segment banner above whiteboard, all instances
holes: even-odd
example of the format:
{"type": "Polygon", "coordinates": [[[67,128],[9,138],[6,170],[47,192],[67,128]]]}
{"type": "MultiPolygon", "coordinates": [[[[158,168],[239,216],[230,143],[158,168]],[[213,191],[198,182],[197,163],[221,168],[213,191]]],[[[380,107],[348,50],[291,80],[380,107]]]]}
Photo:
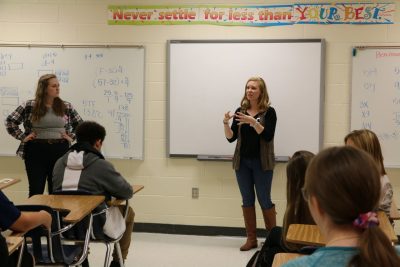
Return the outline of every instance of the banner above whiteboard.
{"type": "Polygon", "coordinates": [[[108,5],[108,25],[177,25],[204,24],[226,26],[275,26],[299,24],[394,24],[395,7],[395,3],[333,3],[331,4],[313,4],[245,5],[240,6],[230,5],[187,5],[177,6],[173,5],[161,6],[146,6],[112,5],[108,5]]]}

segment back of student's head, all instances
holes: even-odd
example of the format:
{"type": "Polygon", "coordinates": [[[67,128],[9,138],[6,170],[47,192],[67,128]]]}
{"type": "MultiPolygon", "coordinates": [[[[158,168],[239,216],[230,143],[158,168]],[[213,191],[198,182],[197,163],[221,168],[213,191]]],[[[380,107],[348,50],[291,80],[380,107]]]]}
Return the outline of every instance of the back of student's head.
{"type": "Polygon", "coordinates": [[[92,121],[85,121],[83,122],[82,122],[77,126],[76,133],[77,142],[86,142],[90,144],[90,145],[94,145],[96,141],[100,139],[103,143],[106,135],[106,131],[104,127],[96,122],[92,121]]]}
{"type": "Polygon", "coordinates": [[[379,140],[377,136],[373,131],[366,129],[362,129],[358,130],[354,130],[348,134],[344,139],[346,145],[352,145],[365,151],[370,154],[378,165],[379,170],[381,175],[387,174],[386,173],[384,168],[382,151],[381,146],[379,140]]]}
{"type": "MultiPolygon", "coordinates": [[[[307,202],[303,198],[301,193],[299,193],[304,185],[305,176],[306,170],[311,160],[315,155],[308,151],[296,151],[293,155],[288,162],[286,169],[287,179],[287,186],[286,190],[287,198],[287,204],[285,213],[283,221],[283,237],[286,237],[287,231],[290,224],[294,224],[298,223],[303,224],[314,224],[314,220],[313,220],[308,207],[307,202]]],[[[283,238],[286,246],[291,249],[295,249],[299,246],[286,242],[285,238],[283,238]]]]}
{"type": "Polygon", "coordinates": [[[334,147],[322,151],[312,160],[306,172],[305,187],[305,193],[308,198],[315,197],[318,202],[319,206],[329,217],[335,226],[344,228],[353,227],[362,233],[359,242],[360,253],[355,256],[348,265],[351,266],[400,266],[400,259],[397,255],[388,238],[377,225],[372,225],[364,229],[359,227],[353,226],[353,222],[361,215],[376,210],[380,197],[380,174],[374,161],[369,154],[359,149],[350,146],[334,147]]]}

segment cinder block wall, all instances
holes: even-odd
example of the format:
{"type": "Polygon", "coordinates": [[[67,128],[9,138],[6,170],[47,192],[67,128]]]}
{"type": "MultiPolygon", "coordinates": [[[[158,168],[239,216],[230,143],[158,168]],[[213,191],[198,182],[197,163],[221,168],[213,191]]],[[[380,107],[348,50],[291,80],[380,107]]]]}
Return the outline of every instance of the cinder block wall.
{"type": "MultiPolygon", "coordinates": [[[[145,189],[135,196],[132,203],[136,212],[136,222],[235,227],[243,227],[240,196],[230,162],[200,162],[194,159],[171,159],[166,157],[167,98],[166,73],[166,42],[170,39],[279,39],[324,38],[326,42],[326,85],[324,131],[324,147],[343,144],[343,138],[349,130],[350,120],[351,50],[353,46],[366,45],[400,45],[400,6],[397,0],[396,25],[302,25],[271,27],[229,27],[204,25],[148,26],[107,26],[107,5],[112,4],[147,5],[178,5],[184,2],[174,0],[120,1],[90,0],[0,0],[0,43],[65,44],[131,44],[144,45],[146,49],[145,106],[145,157],[143,161],[120,160],[112,160],[119,171],[132,183],[145,185],[145,189]],[[199,187],[200,199],[191,199],[191,187],[199,187]]],[[[17,203],[27,197],[28,186],[23,161],[16,157],[0,157],[0,177],[17,177],[23,179],[21,183],[5,190],[6,194],[17,203]]],[[[281,163],[276,166],[273,183],[272,196],[278,210],[278,223],[281,223],[285,207],[286,164],[281,163]]],[[[186,0],[183,4],[278,4],[328,2],[332,1],[217,1],[196,1],[186,0]]],[[[395,188],[397,204],[400,204],[400,169],[388,169],[389,176],[395,188]]],[[[261,213],[258,209],[258,226],[262,227],[261,213]]],[[[221,136],[223,131],[221,122],[221,136]]]]}

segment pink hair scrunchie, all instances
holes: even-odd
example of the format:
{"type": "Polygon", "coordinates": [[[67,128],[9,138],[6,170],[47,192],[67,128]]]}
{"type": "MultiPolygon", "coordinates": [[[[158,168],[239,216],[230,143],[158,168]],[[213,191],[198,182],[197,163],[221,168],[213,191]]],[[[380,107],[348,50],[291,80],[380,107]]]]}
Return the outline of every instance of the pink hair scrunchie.
{"type": "Polygon", "coordinates": [[[372,226],[376,226],[379,225],[379,221],[377,215],[377,213],[373,212],[369,212],[361,214],[353,221],[353,226],[354,226],[361,229],[366,229],[372,226]]]}

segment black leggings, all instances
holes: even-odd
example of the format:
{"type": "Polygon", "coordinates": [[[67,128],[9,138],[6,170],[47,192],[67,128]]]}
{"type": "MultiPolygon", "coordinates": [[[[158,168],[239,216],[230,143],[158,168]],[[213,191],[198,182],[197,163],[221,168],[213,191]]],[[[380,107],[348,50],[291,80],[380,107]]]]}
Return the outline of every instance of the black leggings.
{"type": "Polygon", "coordinates": [[[28,142],[25,146],[25,166],[28,178],[29,184],[29,196],[39,194],[43,194],[46,182],[46,179],[48,182],[48,190],[51,194],[53,189],[52,182],[52,175],[54,166],[57,160],[62,156],[68,151],[69,145],[68,141],[59,143],[54,143],[50,144],[48,143],[28,142]]]}

